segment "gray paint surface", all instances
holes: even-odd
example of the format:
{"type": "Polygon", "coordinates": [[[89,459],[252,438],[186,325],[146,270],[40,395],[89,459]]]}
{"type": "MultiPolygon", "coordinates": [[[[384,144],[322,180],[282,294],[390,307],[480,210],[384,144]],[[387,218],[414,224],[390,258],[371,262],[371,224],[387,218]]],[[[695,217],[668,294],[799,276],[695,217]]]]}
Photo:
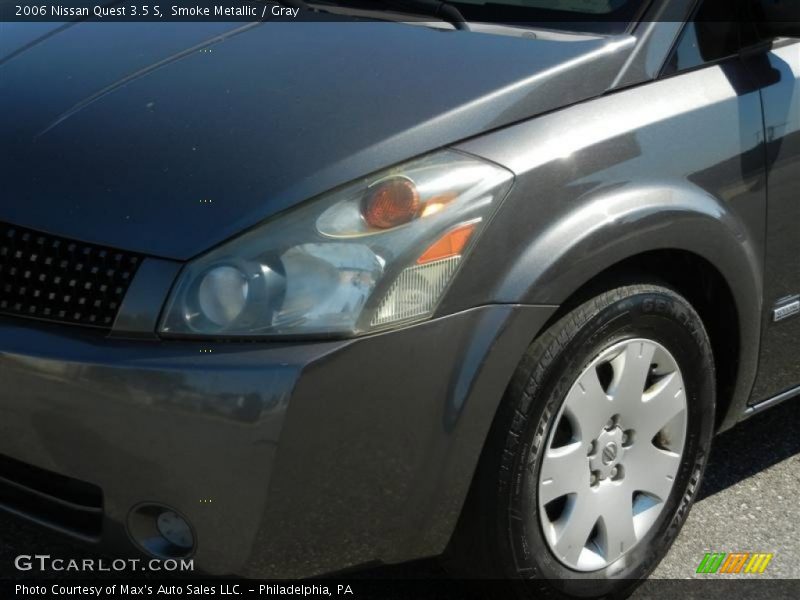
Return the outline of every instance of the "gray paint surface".
{"type": "MultiPolygon", "coordinates": [[[[340,30],[304,23],[306,39],[269,24],[228,35],[218,27],[192,26],[170,38],[169,29],[72,27],[14,54],[44,31],[13,32],[0,51],[0,110],[18,107],[19,118],[2,122],[4,194],[0,218],[49,231],[174,259],[187,258],[269,216],[358,176],[449,143],[513,169],[516,182],[431,322],[354,341],[224,343],[201,360],[202,341],[104,339],[75,329],[43,327],[9,319],[0,322],[0,380],[15,393],[0,392],[7,418],[0,422],[0,452],[104,487],[107,523],[103,542],[123,553],[132,551],[123,531],[128,509],[143,499],[159,499],[187,513],[204,540],[197,557],[200,568],[274,576],[310,575],[374,560],[400,561],[441,551],[449,539],[496,407],[520,355],[559,306],[596,273],[640,252],[676,248],[702,258],[720,272],[733,293],[742,340],[734,400],[724,425],[735,424],[751,397],[767,310],[781,290],[799,287],[791,228],[796,206],[783,188],[797,160],[793,97],[781,93],[796,84],[797,68],[759,71],[764,62],[729,61],[642,85],[664,59],[671,31],[651,29],[641,37],[563,42],[447,32],[390,24],[351,24],[340,30]],[[214,496],[235,518],[206,513],[198,498],[214,496]],[[78,35],[108,50],[101,55],[75,43],[78,35]],[[761,105],[772,97],[766,140],[761,105]],[[303,539],[336,540],[310,551],[303,539]],[[66,68],[77,60],[91,66],[78,74],[66,68]],[[222,200],[206,207],[196,204],[204,196],[222,200]],[[198,50],[215,39],[209,54],[198,50]]],[[[177,260],[141,270],[114,334],[141,333],[154,323],[177,260]],[[148,289],[159,299],[147,307],[148,289]]],[[[762,358],[784,349],[792,334],[765,330],[762,358]]],[[[787,360],[765,384],[800,380],[796,365],[787,360]]],[[[796,44],[769,60],[798,60],[796,44]]]]}
{"type": "Polygon", "coordinates": [[[734,413],[727,425],[733,424],[749,399],[757,361],[762,302],[766,201],[766,176],[763,161],[763,133],[760,92],[744,85],[746,66],[729,62],[614,94],[467,142],[458,147],[504,164],[517,173],[517,181],[504,206],[481,239],[481,252],[472,254],[464,268],[474,276],[458,279],[441,312],[489,295],[491,301],[560,304],[592,277],[626,258],[651,250],[685,250],[706,260],[722,273],[734,296],[743,339],[734,413]]]}
{"type": "MultiPolygon", "coordinates": [[[[793,598],[797,595],[776,593],[783,589],[763,580],[790,579],[787,593],[796,590],[800,572],[800,506],[795,500],[800,493],[800,441],[794,433],[800,422],[800,403],[784,405],[741,424],[717,439],[697,502],[675,544],[651,578],[652,582],[632,597],[636,600],[662,599],[671,600],[678,594],[686,598],[725,600],[745,596],[747,592],[765,593],[771,598],[793,598]],[[723,575],[697,575],[695,571],[705,552],[757,551],[774,552],[775,556],[765,573],[754,579],[737,579],[726,584],[723,575]]],[[[13,560],[18,554],[49,553],[56,558],[100,558],[94,550],[37,527],[0,514],[0,578],[20,575],[13,567],[13,560]]],[[[435,583],[447,576],[433,560],[358,572],[358,577],[400,579],[432,579],[435,583]]],[[[439,587],[431,586],[430,599],[460,600],[464,595],[456,588],[449,596],[439,587]]],[[[46,571],[42,577],[80,578],[82,574],[46,571]]],[[[427,598],[422,592],[415,597],[427,598]]]]}
{"type": "Polygon", "coordinates": [[[0,219],[79,239],[170,258],[187,259],[282,210],[366,174],[457,141],[606,91],[634,43],[631,37],[608,39],[574,36],[570,42],[445,31],[385,22],[337,23],[266,23],[256,27],[198,23],[170,24],[78,23],[18,52],[40,36],[41,25],[5,25],[0,43],[0,111],[15,116],[0,123],[0,175],[8,202],[0,204],[0,219]]]}

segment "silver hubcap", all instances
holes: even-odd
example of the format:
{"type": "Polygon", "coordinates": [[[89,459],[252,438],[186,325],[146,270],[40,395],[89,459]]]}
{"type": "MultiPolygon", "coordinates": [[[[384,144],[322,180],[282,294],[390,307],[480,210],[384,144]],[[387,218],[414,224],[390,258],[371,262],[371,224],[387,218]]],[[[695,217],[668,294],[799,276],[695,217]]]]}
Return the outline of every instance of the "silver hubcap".
{"type": "Polygon", "coordinates": [[[541,526],[550,549],[566,566],[579,571],[591,571],[604,568],[632,549],[647,533],[658,518],[672,490],[684,448],[687,413],[683,379],[676,361],[664,347],[652,340],[636,339],[616,344],[604,351],[590,363],[570,389],[550,433],[541,467],[538,486],[538,501],[541,526]]]}

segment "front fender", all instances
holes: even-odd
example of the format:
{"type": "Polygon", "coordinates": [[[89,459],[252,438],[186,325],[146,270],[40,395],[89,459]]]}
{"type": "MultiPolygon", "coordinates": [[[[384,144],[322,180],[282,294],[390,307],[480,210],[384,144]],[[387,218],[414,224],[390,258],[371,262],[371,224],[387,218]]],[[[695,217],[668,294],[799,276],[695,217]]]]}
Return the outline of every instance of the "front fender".
{"type": "MultiPolygon", "coordinates": [[[[630,185],[591,196],[550,222],[516,252],[511,261],[498,261],[490,268],[483,257],[466,264],[465,269],[487,268],[486,276],[477,278],[484,284],[492,280],[491,302],[533,305],[561,305],[595,276],[632,257],[656,250],[680,250],[700,256],[716,268],[728,284],[734,298],[741,343],[735,396],[729,404],[730,409],[721,422],[723,430],[736,423],[748,400],[757,371],[762,307],[763,255],[761,239],[752,233],[746,222],[721,200],[692,185],[630,185]]],[[[510,243],[507,233],[512,223],[502,223],[502,216],[486,234],[496,238],[494,243],[505,245],[510,243]]],[[[455,296],[463,299],[468,295],[456,292],[455,296]]]]}
{"type": "Polygon", "coordinates": [[[758,361],[762,309],[766,195],[762,113],[759,93],[742,85],[745,76],[735,64],[726,64],[635,87],[559,111],[460,144],[458,149],[504,165],[515,173],[515,184],[462,267],[459,275],[439,308],[440,315],[480,304],[509,303],[540,305],[561,305],[589,280],[621,261],[655,250],[679,250],[699,255],[718,270],[733,293],[741,342],[736,392],[722,428],[737,420],[751,392],[758,361]]]}
{"type": "Polygon", "coordinates": [[[633,187],[593,197],[580,208],[554,222],[521,253],[498,281],[496,293],[501,300],[537,304],[561,304],[594,276],[635,255],[657,250],[683,250],[702,257],[717,269],[726,281],[734,298],[740,336],[739,365],[734,397],[730,403],[728,413],[722,416],[722,429],[728,428],[737,422],[748,401],[757,370],[761,323],[763,274],[759,240],[751,235],[746,224],[721,201],[699,189],[661,186],[633,187]]]}
{"type": "Polygon", "coordinates": [[[641,186],[634,185],[592,197],[551,223],[518,254],[498,279],[495,291],[499,302],[516,302],[536,304],[561,304],[582,285],[599,273],[628,258],[655,250],[683,250],[700,256],[716,267],[731,287],[743,324],[751,321],[758,325],[761,308],[760,298],[763,279],[760,241],[751,235],[746,224],[721,201],[700,189],[687,186],[641,186]]]}

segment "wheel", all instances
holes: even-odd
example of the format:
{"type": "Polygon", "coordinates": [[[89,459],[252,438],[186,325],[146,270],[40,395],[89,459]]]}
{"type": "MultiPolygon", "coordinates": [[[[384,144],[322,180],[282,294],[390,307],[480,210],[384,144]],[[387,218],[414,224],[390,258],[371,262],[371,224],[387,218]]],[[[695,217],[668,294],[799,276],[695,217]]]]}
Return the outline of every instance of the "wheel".
{"type": "MultiPolygon", "coordinates": [[[[564,315],[531,345],[515,374],[491,430],[462,517],[448,553],[448,563],[457,573],[515,580],[512,593],[519,597],[625,597],[652,571],[670,547],[687,516],[702,477],[713,433],[715,398],[714,362],[709,341],[700,317],[683,297],[668,288],[652,285],[630,285],[605,292],[564,315]]],[[[509,598],[509,589],[499,594],[509,598]]]]}

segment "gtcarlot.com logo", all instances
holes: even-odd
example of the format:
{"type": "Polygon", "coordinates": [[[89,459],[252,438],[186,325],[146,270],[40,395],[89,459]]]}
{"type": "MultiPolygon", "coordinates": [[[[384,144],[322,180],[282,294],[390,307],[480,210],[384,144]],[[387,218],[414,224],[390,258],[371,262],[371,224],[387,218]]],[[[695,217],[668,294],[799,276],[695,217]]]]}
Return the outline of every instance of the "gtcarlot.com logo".
{"type": "Polygon", "coordinates": [[[774,556],[772,553],[706,553],[696,571],[697,573],[706,574],[760,574],[764,572],[774,556]]]}
{"type": "Polygon", "coordinates": [[[184,571],[193,571],[193,559],[154,559],[146,560],[135,558],[119,558],[112,560],[85,558],[81,559],[52,558],[51,555],[38,554],[36,555],[18,555],[14,561],[15,569],[22,571],[42,571],[99,572],[148,571],[161,572],[184,571]]]}

